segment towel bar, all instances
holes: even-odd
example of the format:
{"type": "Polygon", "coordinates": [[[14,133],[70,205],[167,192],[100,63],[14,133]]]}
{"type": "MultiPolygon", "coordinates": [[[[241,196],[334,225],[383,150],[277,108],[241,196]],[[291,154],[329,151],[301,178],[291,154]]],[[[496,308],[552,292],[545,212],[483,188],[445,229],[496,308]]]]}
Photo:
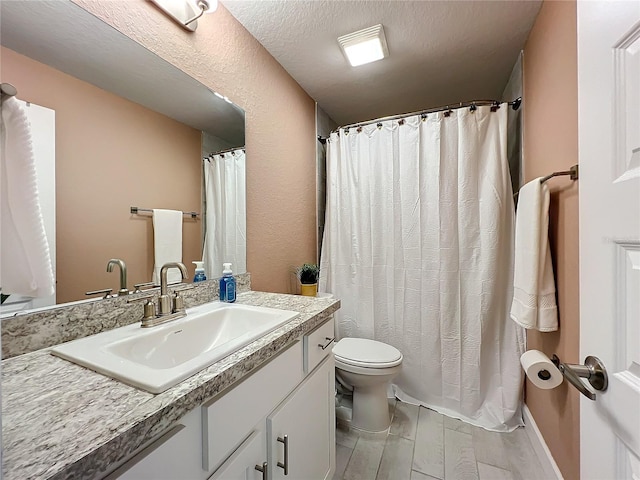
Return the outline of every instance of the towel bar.
{"type": "MultiPolygon", "coordinates": [[[[138,214],[141,212],[148,213],[152,213],[153,211],[152,209],[138,208],[140,207],[131,206],[130,209],[130,213],[133,214],[138,214]]],[[[200,214],[196,212],[192,211],[190,212],[182,212],[183,215],[187,215],[194,219],[196,219],[200,214]]]]}
{"type": "Polygon", "coordinates": [[[579,166],[576,164],[566,171],[553,172],[553,173],[544,177],[540,181],[540,183],[544,183],[550,179],[557,176],[570,176],[570,179],[576,181],[579,177],[579,166]]]}
{"type": "MultiPolygon", "coordinates": [[[[540,179],[541,184],[546,182],[554,177],[561,176],[569,176],[571,180],[576,181],[579,177],[579,165],[576,164],[566,171],[562,171],[554,172],[540,179]]],[[[517,199],[519,191],[513,194],[514,199],[517,199]]]]}

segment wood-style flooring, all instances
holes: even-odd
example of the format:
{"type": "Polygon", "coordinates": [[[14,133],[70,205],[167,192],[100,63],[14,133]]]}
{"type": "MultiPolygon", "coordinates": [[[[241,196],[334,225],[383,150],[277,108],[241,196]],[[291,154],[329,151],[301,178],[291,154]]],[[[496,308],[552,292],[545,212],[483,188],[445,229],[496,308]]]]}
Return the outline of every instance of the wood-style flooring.
{"type": "Polygon", "coordinates": [[[373,434],[359,433],[339,425],[336,430],[336,470],[334,480],[531,480],[546,479],[542,468],[522,427],[510,433],[491,432],[442,415],[429,409],[396,401],[390,404],[393,418],[389,433],[373,434]]]}

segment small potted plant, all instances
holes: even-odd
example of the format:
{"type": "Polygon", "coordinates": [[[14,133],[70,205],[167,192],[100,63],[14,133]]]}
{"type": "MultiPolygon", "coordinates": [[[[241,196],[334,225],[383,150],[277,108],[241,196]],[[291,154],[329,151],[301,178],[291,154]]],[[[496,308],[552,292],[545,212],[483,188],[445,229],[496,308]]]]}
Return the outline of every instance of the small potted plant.
{"type": "Polygon", "coordinates": [[[306,263],[298,268],[298,277],[301,284],[301,294],[305,296],[316,296],[317,292],[317,285],[319,274],[319,267],[315,264],[310,264],[306,263]]]}

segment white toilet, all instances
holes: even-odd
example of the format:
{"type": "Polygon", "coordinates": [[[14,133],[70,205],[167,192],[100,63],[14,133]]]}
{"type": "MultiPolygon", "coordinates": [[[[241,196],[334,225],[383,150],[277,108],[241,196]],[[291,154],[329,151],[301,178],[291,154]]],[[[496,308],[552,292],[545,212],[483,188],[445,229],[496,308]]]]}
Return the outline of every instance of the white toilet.
{"type": "Polygon", "coordinates": [[[351,422],[352,427],[370,432],[378,432],[386,430],[390,423],[389,410],[387,398],[387,388],[389,383],[400,371],[403,358],[401,352],[394,347],[378,341],[358,338],[344,338],[334,345],[333,354],[335,359],[336,375],[340,382],[353,388],[353,402],[351,422]]]}

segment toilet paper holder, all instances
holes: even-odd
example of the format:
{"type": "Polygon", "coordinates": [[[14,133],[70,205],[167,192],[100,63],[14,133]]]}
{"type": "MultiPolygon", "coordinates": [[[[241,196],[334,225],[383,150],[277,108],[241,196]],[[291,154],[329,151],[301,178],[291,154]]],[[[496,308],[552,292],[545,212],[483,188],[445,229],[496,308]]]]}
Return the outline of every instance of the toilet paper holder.
{"type": "Polygon", "coordinates": [[[596,399],[596,393],[587,388],[580,378],[586,378],[594,389],[600,391],[606,391],[608,384],[608,378],[605,366],[596,356],[586,356],[584,365],[561,363],[557,355],[554,354],[551,360],[556,366],[567,380],[585,396],[594,402],[596,399]]]}

